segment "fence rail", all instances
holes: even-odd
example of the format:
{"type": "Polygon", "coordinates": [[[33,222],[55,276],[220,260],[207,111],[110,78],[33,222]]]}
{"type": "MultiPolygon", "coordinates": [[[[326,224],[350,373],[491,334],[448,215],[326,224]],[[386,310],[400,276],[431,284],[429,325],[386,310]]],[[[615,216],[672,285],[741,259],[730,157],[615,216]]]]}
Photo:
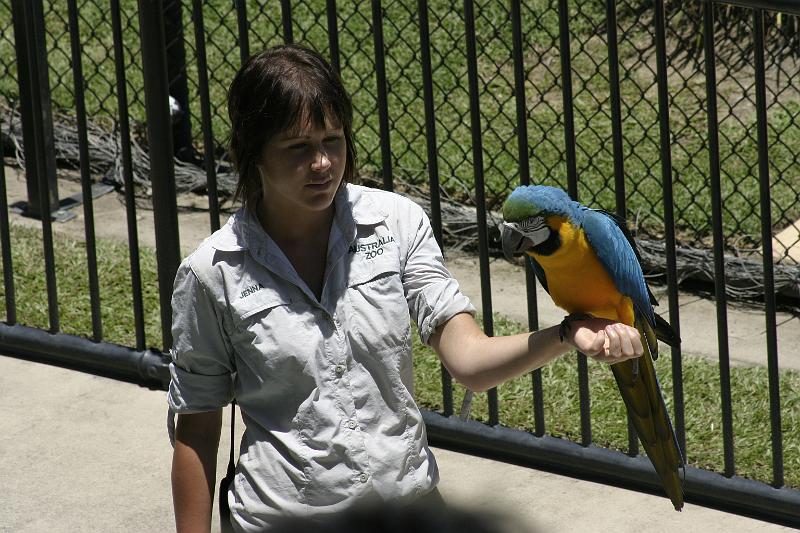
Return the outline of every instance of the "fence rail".
{"type": "MultiPolygon", "coordinates": [[[[800,490],[785,487],[784,443],[776,317],[775,259],[788,262],[798,241],[775,241],[773,233],[800,218],[800,164],[797,159],[800,94],[795,93],[797,48],[790,57],[770,45],[787,24],[800,31],[795,18],[776,29],[774,12],[800,15],[793,1],[667,2],[656,0],[644,10],[638,2],[581,3],[564,0],[507,3],[465,0],[461,11],[434,1],[370,1],[369,10],[359,4],[316,0],[263,3],[232,1],[109,0],[111,19],[94,18],[101,0],[58,2],[2,0],[0,4],[0,52],[13,49],[17,60],[0,64],[0,104],[12,111],[20,105],[23,135],[11,128],[15,121],[0,117],[0,129],[26,163],[30,208],[44,214],[58,208],[56,160],[70,159],[57,149],[59,134],[49,109],[75,109],[78,165],[83,194],[91,321],[90,340],[61,332],[51,219],[41,217],[49,327],[38,329],[19,324],[4,177],[0,191],[0,219],[6,319],[0,326],[0,349],[9,354],[74,365],[157,387],[167,386],[166,359],[158,349],[146,349],[144,292],[137,227],[137,189],[144,184],[151,190],[156,230],[161,347],[170,347],[170,293],[180,251],[176,194],[191,189],[208,194],[211,231],[218,228],[231,177],[224,155],[223,91],[236,66],[257,48],[280,41],[305,41],[328,53],[354,97],[363,175],[392,190],[427,190],[434,234],[447,253],[454,245],[442,216],[443,201],[460,200],[474,206],[475,247],[480,259],[483,331],[495,334],[490,271],[492,212],[514,185],[537,182],[561,185],[574,197],[637,219],[638,234],[666,242],[657,262],[666,281],[670,323],[677,326],[680,247],[703,243],[712,255],[718,348],[724,475],[688,466],[685,487],[687,499],[800,526],[800,490]],[[769,483],[738,478],[734,442],[725,253],[748,256],[762,275],[770,415],[772,476],[769,483]],[[108,117],[115,153],[104,173],[124,191],[132,293],[134,347],[110,343],[104,334],[91,201],[99,159],[87,135],[89,117],[108,117]],[[679,48],[680,25],[699,14],[701,55],[679,48]],[[724,36],[744,20],[747,45],[724,36]],[[176,184],[177,174],[201,177],[188,185],[176,184]],[[110,24],[110,39],[99,44],[103,24],[110,24]],[[175,115],[167,108],[170,94],[181,108],[175,115]],[[745,18],[727,20],[733,5],[745,18]],[[90,43],[104,58],[85,54],[90,43]]],[[[629,426],[627,454],[594,445],[589,374],[586,358],[578,355],[577,380],[580,410],[580,444],[553,438],[546,427],[542,371],[531,373],[533,432],[504,428],[497,389],[488,393],[488,425],[455,418],[453,381],[442,366],[442,413],[424,413],[432,441],[651,490],[658,487],[654,471],[640,454],[634,430],[629,426]]],[[[677,346],[671,352],[673,420],[682,450],[692,452],[686,433],[683,355],[677,346]]],[[[527,269],[528,328],[539,328],[535,278],[527,269]]]]}

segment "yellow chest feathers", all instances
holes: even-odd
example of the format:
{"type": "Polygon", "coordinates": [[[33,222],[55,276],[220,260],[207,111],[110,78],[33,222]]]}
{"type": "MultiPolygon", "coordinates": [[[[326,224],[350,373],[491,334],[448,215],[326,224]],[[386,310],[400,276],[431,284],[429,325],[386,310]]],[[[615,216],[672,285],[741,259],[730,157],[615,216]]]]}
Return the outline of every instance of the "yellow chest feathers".
{"type": "Polygon", "coordinates": [[[569,312],[587,312],[599,316],[615,315],[623,299],[605,268],[599,260],[586,238],[584,231],[563,217],[552,216],[547,218],[547,224],[560,235],[561,246],[551,255],[531,254],[545,271],[549,292],[555,304],[569,312]]]}

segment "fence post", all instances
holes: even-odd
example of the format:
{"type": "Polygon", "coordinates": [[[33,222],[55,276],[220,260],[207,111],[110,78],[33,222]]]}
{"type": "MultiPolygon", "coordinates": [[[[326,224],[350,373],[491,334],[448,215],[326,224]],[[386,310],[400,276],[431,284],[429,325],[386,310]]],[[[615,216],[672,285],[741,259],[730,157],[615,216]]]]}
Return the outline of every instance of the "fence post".
{"type": "Polygon", "coordinates": [[[166,52],[162,0],[139,0],[139,17],[147,126],[148,144],[156,242],[156,252],[163,349],[168,350],[171,346],[171,296],[174,278],[180,261],[180,244],[179,240],[171,122],[169,107],[169,83],[167,72],[166,52]]]}
{"type": "Polygon", "coordinates": [[[43,207],[49,205],[50,213],[59,209],[51,99],[45,38],[45,30],[42,0],[12,0],[12,12],[17,60],[19,90],[22,120],[28,200],[24,215],[40,218],[43,207]],[[49,198],[42,198],[42,194],[49,198]]]}
{"type": "Polygon", "coordinates": [[[182,19],[182,2],[178,0],[167,0],[164,7],[164,27],[169,87],[169,95],[173,97],[179,106],[181,111],[174,117],[172,124],[173,144],[174,154],[180,161],[194,162],[198,159],[193,151],[192,139],[191,116],[189,106],[189,97],[184,31],[182,19]]]}

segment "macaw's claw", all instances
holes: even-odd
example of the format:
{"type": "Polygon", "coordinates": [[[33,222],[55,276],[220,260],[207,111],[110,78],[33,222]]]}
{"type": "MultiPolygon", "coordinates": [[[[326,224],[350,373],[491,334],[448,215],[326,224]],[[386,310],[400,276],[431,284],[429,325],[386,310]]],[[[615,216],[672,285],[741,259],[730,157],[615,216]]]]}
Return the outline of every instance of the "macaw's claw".
{"type": "Polygon", "coordinates": [[[563,342],[571,332],[572,328],[571,326],[571,322],[579,320],[587,320],[595,317],[591,315],[586,313],[571,313],[564,318],[560,325],[559,330],[559,336],[561,341],[563,342]]]}

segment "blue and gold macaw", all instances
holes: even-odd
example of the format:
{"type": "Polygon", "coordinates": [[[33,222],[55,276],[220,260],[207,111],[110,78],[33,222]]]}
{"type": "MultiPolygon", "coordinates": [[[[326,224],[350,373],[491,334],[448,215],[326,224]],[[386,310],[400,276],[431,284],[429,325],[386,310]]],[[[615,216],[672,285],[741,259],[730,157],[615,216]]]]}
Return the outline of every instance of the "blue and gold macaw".
{"type": "Polygon", "coordinates": [[[561,189],[545,186],[521,186],[511,193],[503,207],[502,246],[507,256],[523,253],[528,256],[536,276],[555,303],[571,315],[564,323],[568,328],[569,318],[587,314],[620,322],[636,327],[641,335],[644,352],[642,357],[611,365],[619,389],[642,444],[676,510],[683,507],[682,485],[678,472],[684,463],[664,402],[652,361],[658,354],[657,338],[673,346],[680,342],[671,326],[652,310],[656,302],[645,281],[634,241],[623,220],[611,213],[588,208],[574,201],[561,189]]]}

